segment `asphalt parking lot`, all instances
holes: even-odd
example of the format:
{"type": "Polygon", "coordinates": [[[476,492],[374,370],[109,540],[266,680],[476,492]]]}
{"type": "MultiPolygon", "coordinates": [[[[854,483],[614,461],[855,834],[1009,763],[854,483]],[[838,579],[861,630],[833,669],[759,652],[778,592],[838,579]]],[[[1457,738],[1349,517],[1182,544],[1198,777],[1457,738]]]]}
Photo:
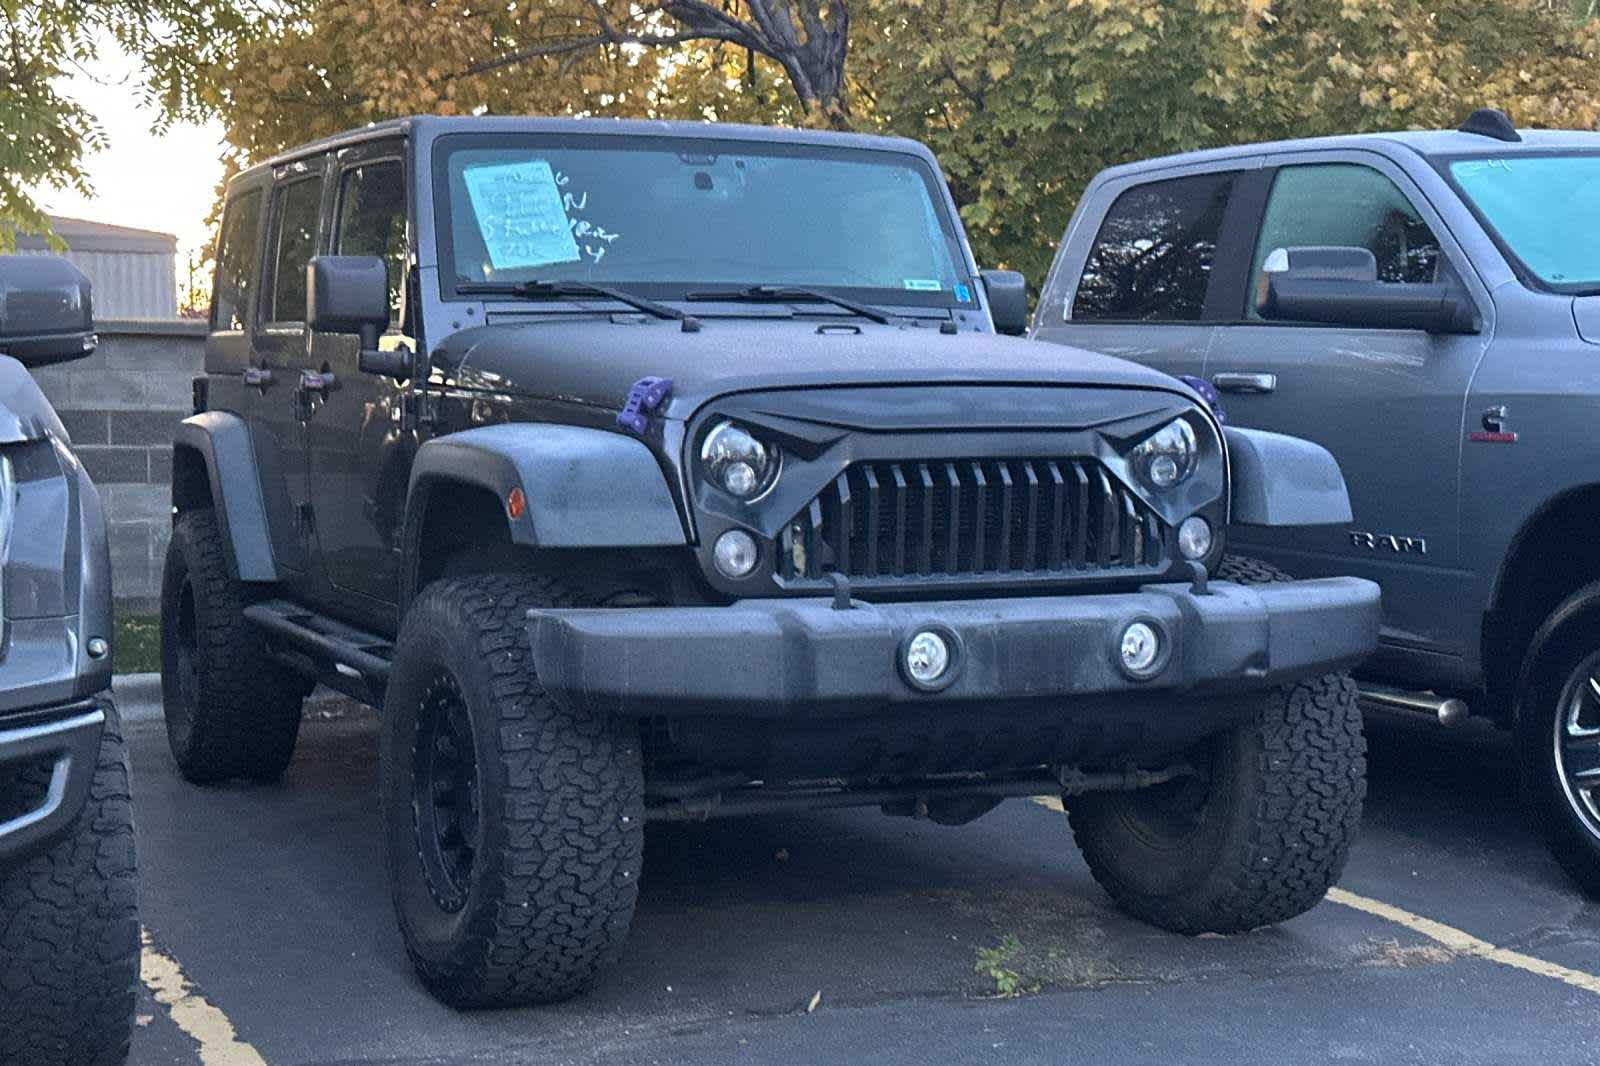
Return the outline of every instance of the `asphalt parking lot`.
{"type": "Polygon", "coordinates": [[[1078,858],[1061,814],[1038,802],[1012,801],[979,822],[953,829],[858,810],[655,827],[648,833],[643,896],[623,964],[592,995],[561,1007],[466,1015],[436,1004],[413,979],[393,921],[378,850],[375,715],[342,702],[312,704],[293,767],[280,785],[198,789],[179,780],[152,708],[128,699],[146,931],[145,973],[132,1064],[792,1063],[1272,1063],[1309,1061],[1475,1063],[1600,1061],[1600,906],[1580,899],[1527,830],[1503,745],[1490,734],[1382,722],[1372,725],[1371,787],[1363,835],[1336,898],[1285,926],[1240,937],[1187,939],[1158,932],[1116,913],[1078,858]],[[1023,995],[998,999],[995,971],[1014,973],[1023,995]]]}

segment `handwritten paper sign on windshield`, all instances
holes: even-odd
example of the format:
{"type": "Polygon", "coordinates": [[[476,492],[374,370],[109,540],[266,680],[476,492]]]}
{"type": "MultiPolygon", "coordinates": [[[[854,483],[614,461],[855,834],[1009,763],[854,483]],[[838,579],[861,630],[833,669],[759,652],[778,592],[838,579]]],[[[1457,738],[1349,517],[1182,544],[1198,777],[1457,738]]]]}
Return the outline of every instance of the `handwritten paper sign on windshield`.
{"type": "Polygon", "coordinates": [[[491,265],[498,271],[579,260],[580,256],[551,166],[541,159],[510,163],[474,166],[464,169],[463,177],[491,265]]]}

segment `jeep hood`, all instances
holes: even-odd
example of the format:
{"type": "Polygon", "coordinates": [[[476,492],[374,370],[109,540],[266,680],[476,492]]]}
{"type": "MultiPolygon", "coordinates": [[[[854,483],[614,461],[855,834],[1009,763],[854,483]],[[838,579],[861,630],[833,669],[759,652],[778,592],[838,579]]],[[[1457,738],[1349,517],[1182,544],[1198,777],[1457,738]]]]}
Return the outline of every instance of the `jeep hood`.
{"type": "Polygon", "coordinates": [[[457,388],[528,395],[613,409],[620,409],[633,383],[650,375],[674,381],[667,417],[685,420],[711,399],[747,391],[851,385],[1038,385],[1155,389],[1189,395],[1186,388],[1169,376],[1128,361],[1077,348],[981,333],[947,335],[930,326],[886,326],[855,319],[834,321],[708,318],[699,332],[685,334],[676,322],[650,320],[641,322],[588,317],[492,324],[451,334],[432,354],[430,376],[435,384],[457,388]]]}
{"type": "Polygon", "coordinates": [[[50,434],[66,441],[67,435],[61,422],[26,368],[12,358],[0,354],[0,445],[41,439],[50,434]]]}

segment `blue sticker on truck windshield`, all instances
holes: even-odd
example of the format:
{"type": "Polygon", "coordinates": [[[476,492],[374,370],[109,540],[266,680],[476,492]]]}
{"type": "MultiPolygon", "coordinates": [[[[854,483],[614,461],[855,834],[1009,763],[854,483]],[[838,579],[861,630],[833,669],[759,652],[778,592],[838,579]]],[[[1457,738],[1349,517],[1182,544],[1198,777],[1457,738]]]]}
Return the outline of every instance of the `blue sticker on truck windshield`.
{"type": "Polygon", "coordinates": [[[576,261],[580,255],[551,165],[541,159],[466,168],[462,174],[491,267],[499,271],[576,261]]]}
{"type": "Polygon", "coordinates": [[[955,299],[959,302],[966,303],[971,301],[971,292],[969,286],[964,283],[957,283],[953,288],[953,292],[955,299]]]}
{"type": "Polygon", "coordinates": [[[942,291],[942,285],[938,280],[922,279],[904,279],[904,289],[913,291],[934,292],[942,291]]]}

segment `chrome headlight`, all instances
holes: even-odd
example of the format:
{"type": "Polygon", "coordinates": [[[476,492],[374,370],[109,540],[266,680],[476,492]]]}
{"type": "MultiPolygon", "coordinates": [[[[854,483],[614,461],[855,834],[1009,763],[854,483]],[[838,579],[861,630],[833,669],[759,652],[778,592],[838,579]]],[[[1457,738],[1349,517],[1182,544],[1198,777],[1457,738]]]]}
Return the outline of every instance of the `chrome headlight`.
{"type": "Polygon", "coordinates": [[[749,432],[730,421],[724,421],[709,430],[701,447],[700,456],[706,475],[717,487],[742,500],[750,500],[764,493],[776,480],[780,463],[780,455],[776,446],[761,442],[749,432]]]}
{"type": "Polygon", "coordinates": [[[1169,489],[1181,483],[1193,474],[1198,464],[1199,449],[1195,430],[1188,420],[1180,417],[1170,422],[1135,446],[1130,457],[1137,472],[1148,484],[1159,490],[1169,489]]]}

